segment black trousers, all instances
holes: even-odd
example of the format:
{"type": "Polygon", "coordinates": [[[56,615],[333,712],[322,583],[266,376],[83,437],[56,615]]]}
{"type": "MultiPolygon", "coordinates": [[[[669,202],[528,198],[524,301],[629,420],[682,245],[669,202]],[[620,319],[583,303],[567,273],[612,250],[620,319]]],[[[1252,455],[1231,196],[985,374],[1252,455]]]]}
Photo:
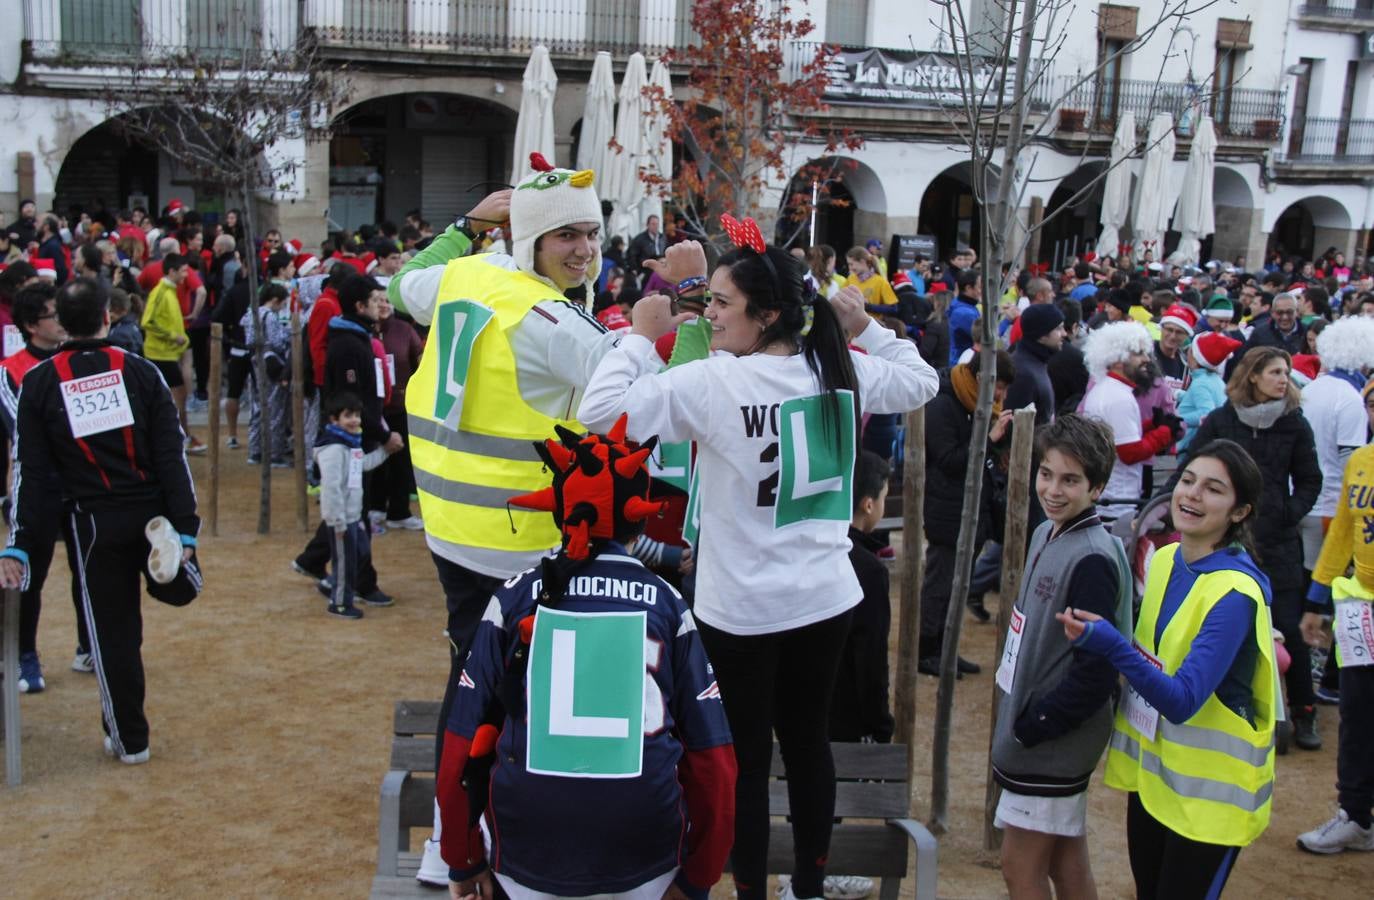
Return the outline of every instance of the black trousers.
{"type": "MultiPolygon", "coordinates": [[[[945,625],[952,592],[955,573],[956,548],[951,545],[928,543],[926,552],[925,567],[922,587],[918,655],[922,658],[942,656],[945,625]]],[[[973,562],[977,562],[981,549],[980,544],[974,549],[973,562]]]]}
{"type": "Polygon", "coordinates": [[[1339,669],[1340,687],[1340,718],[1338,752],[1338,790],[1339,804],[1353,820],[1364,827],[1369,827],[1371,808],[1374,804],[1374,666],[1344,666],[1339,669]]]}
{"type": "MultiPolygon", "coordinates": [[[[315,533],[304,549],[296,558],[296,562],[303,568],[312,573],[324,572],[332,558],[333,528],[321,521],[315,533]]],[[[376,590],[378,583],[377,574],[370,555],[360,561],[357,571],[357,579],[354,586],[356,592],[364,595],[376,590]]]]}
{"type": "Polygon", "coordinates": [[[371,472],[371,488],[368,498],[369,508],[383,511],[389,520],[397,521],[410,517],[410,495],[415,487],[409,447],[408,425],[403,410],[398,415],[387,415],[387,422],[400,422],[392,429],[401,434],[405,444],[401,450],[391,455],[379,466],[371,472]]]}
{"type": "MultiPolygon", "coordinates": [[[[141,577],[151,582],[146,567],[150,547],[143,530],[149,520],[162,512],[156,508],[135,508],[116,511],[67,513],[73,542],[74,566],[90,636],[89,647],[97,676],[104,732],[111,738],[117,754],[135,754],[148,748],[150,727],[144,714],[145,681],[142,657],[141,577]]],[[[161,595],[181,594],[185,603],[200,590],[200,575],[193,558],[170,585],[156,589],[161,595]]]]}
{"type": "Polygon", "coordinates": [[[331,571],[334,581],[330,599],[331,606],[346,607],[354,606],[355,594],[366,594],[376,589],[375,572],[371,562],[371,528],[366,519],[348,524],[342,532],[331,532],[331,571]],[[372,569],[373,579],[369,590],[359,590],[359,574],[365,568],[372,569]]]}
{"type": "Polygon", "coordinates": [[[1214,900],[1220,896],[1240,851],[1239,847],[1201,843],[1181,836],[1158,821],[1146,811],[1137,793],[1131,793],[1128,800],[1127,821],[1128,854],[1139,900],[1214,900]]]}
{"type": "MultiPolygon", "coordinates": [[[[56,535],[43,539],[31,552],[29,558],[29,587],[21,594],[19,641],[19,650],[21,654],[36,652],[36,636],[41,613],[43,590],[55,550],[56,535]]],[[[75,613],[78,652],[89,652],[90,645],[86,620],[83,610],[79,582],[76,576],[76,567],[70,518],[62,516],[59,523],[67,556],[71,577],[71,595],[75,613]]]]}
{"type": "Polygon", "coordinates": [[[1274,626],[1284,635],[1285,646],[1292,661],[1284,677],[1288,705],[1293,716],[1304,716],[1306,709],[1315,703],[1311,666],[1310,649],[1303,639],[1300,627],[1303,607],[1303,594],[1300,584],[1291,587],[1274,589],[1271,611],[1274,626]]]}
{"type": "Polygon", "coordinates": [[[502,585],[504,579],[475,572],[436,554],[432,554],[446,602],[447,612],[447,629],[450,645],[450,671],[436,729],[435,772],[440,770],[446,727],[463,665],[478,624],[495,591],[502,585]]]}
{"type": "Polygon", "coordinates": [[[698,622],[698,629],[715,674],[733,737],[737,766],[735,841],[730,858],[739,900],[762,900],[767,897],[766,868],[770,830],[768,788],[775,731],[786,770],[794,850],[793,893],[800,898],[820,898],[835,809],[835,770],[829,742],[829,712],[832,693],[853,613],[852,609],[836,617],[794,630],[740,637],[698,622]]]}
{"type": "Polygon", "coordinates": [[[210,353],[210,337],[211,329],[208,324],[187,329],[187,335],[192,355],[192,365],[194,376],[194,396],[201,399],[206,398],[209,371],[210,353]]]}

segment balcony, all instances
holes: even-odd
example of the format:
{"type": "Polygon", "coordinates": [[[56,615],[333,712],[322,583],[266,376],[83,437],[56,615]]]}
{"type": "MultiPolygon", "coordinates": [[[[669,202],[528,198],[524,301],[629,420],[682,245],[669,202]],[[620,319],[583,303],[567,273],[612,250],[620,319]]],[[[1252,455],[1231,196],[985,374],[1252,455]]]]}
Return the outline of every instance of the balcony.
{"type": "Polygon", "coordinates": [[[1374,0],[1324,0],[1324,2],[1302,3],[1297,10],[1297,19],[1304,27],[1316,29],[1355,32],[1361,32],[1374,28],[1374,0]]]}
{"type": "Polygon", "coordinates": [[[30,61],[62,67],[161,59],[189,54],[264,55],[291,47],[302,35],[311,35],[327,53],[380,59],[448,55],[476,58],[492,55],[527,56],[534,45],[542,43],[556,56],[592,58],[601,49],[622,56],[638,50],[652,55],[696,40],[690,21],[690,0],[240,0],[23,0],[24,33],[30,61]]]}
{"type": "Polygon", "coordinates": [[[1191,125],[1204,115],[1211,116],[1219,140],[1232,139],[1272,142],[1278,140],[1284,116],[1284,93],[1280,91],[1233,87],[1215,93],[1195,84],[1122,79],[1091,82],[1074,87],[1077,76],[1062,76],[1056,95],[1060,98],[1059,127],[1061,133],[1078,131],[1112,133],[1121,114],[1128,111],[1135,114],[1137,132],[1147,133],[1150,118],[1159,113],[1170,113],[1181,136],[1190,133],[1191,125]]]}
{"type": "Polygon", "coordinates": [[[1332,169],[1374,168],[1374,120],[1352,120],[1341,118],[1308,117],[1293,124],[1286,151],[1275,159],[1275,163],[1291,173],[1301,170],[1322,170],[1329,174],[1332,169]]]}

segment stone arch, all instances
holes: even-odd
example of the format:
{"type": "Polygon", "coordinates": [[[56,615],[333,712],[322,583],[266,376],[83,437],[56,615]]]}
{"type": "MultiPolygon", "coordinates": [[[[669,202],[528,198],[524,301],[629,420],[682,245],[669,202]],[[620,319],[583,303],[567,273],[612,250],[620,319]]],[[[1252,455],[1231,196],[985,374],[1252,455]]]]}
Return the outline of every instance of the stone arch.
{"type": "MultiPolygon", "coordinates": [[[[977,247],[982,211],[974,193],[972,163],[965,161],[948,166],[932,178],[921,195],[919,219],[919,232],[935,235],[938,242],[938,254],[946,260],[956,245],[964,243],[977,247]]],[[[992,166],[985,190],[989,195],[997,189],[997,181],[1000,177],[1000,169],[992,166]]]]}
{"type": "Polygon", "coordinates": [[[1215,205],[1248,209],[1252,208],[1254,200],[1254,191],[1245,177],[1236,170],[1224,165],[1217,165],[1214,169],[1213,198],[1215,205]]]}
{"type": "Polygon", "coordinates": [[[826,182],[815,211],[815,244],[830,244],[840,257],[853,245],[874,236],[884,239],[888,209],[887,194],[875,170],[856,158],[845,155],[832,155],[811,160],[794,174],[781,199],[776,239],[784,244],[811,245],[810,201],[812,180],[826,182]]]}

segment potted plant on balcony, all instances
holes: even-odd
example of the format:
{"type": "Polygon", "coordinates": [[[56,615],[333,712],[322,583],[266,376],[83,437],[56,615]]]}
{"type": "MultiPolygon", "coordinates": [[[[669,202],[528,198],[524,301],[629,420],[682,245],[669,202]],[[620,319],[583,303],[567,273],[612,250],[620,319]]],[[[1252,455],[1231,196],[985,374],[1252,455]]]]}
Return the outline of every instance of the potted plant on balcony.
{"type": "Polygon", "coordinates": [[[1280,132],[1281,122],[1276,119],[1269,119],[1256,119],[1253,126],[1255,139],[1270,141],[1277,139],[1280,132]]]}
{"type": "Polygon", "coordinates": [[[1083,130],[1087,111],[1081,109],[1067,108],[1061,108],[1059,112],[1058,130],[1068,132],[1079,132],[1083,130]]]}

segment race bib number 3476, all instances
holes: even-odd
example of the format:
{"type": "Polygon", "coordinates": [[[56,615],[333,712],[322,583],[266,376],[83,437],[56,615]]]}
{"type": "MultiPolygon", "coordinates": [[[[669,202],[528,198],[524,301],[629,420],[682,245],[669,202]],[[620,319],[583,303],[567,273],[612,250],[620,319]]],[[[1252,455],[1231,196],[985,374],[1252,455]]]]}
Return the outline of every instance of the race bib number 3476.
{"type": "Polygon", "coordinates": [[[61,382],[60,389],[73,437],[80,438],[133,425],[133,417],[122,371],[110,371],[61,382]]]}

